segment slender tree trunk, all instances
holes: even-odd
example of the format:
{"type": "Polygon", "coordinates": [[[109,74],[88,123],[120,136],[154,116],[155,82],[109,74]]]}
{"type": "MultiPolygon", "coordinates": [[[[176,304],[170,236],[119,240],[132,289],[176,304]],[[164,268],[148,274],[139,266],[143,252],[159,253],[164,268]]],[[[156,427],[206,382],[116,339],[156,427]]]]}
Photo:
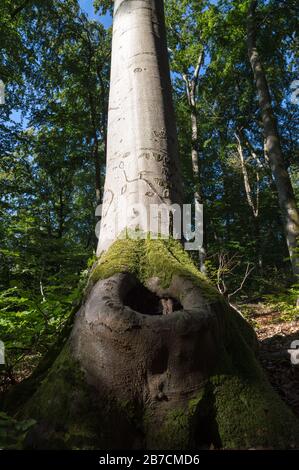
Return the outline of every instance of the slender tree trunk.
{"type": "Polygon", "coordinates": [[[98,139],[96,133],[95,134],[94,139],[93,150],[93,154],[95,166],[95,179],[96,199],[96,203],[98,204],[100,203],[102,198],[101,191],[101,166],[99,150],[99,144],[98,139]]]}
{"type": "MultiPolygon", "coordinates": [[[[196,110],[196,106],[191,106],[191,119],[192,139],[191,146],[192,144],[191,152],[192,164],[193,178],[195,185],[195,192],[194,196],[196,201],[200,204],[204,204],[204,201],[201,180],[200,159],[198,147],[199,142],[198,129],[197,115],[196,110]]],[[[206,256],[206,252],[204,244],[199,251],[199,263],[200,269],[202,273],[206,273],[205,264],[206,256]]],[[[205,232],[204,234],[204,241],[205,239],[205,232]]]]}
{"type": "Polygon", "coordinates": [[[259,200],[259,184],[260,178],[258,169],[256,169],[256,181],[257,185],[255,198],[252,189],[246,163],[245,161],[242,143],[242,139],[243,135],[241,131],[235,134],[237,141],[237,147],[241,165],[241,169],[243,177],[245,191],[248,204],[252,214],[253,219],[253,229],[255,242],[256,252],[257,266],[260,272],[262,271],[262,256],[260,244],[260,233],[259,200]]]}
{"type": "Polygon", "coordinates": [[[96,205],[100,204],[101,200],[101,164],[99,150],[99,144],[97,132],[96,111],[93,98],[91,93],[89,90],[90,119],[93,131],[92,155],[94,163],[95,173],[95,187],[96,205]]]}
{"type": "Polygon", "coordinates": [[[107,92],[100,68],[98,66],[97,71],[97,75],[99,80],[100,86],[100,96],[101,118],[101,132],[102,138],[104,145],[104,154],[106,157],[107,153],[107,120],[108,108],[108,104],[106,101],[107,92]]]}
{"type": "MultiPolygon", "coordinates": [[[[197,109],[197,90],[200,70],[204,62],[204,52],[202,48],[191,80],[189,80],[186,74],[182,74],[185,83],[187,98],[190,110],[191,132],[191,153],[192,171],[195,190],[194,196],[196,201],[200,204],[204,203],[202,184],[202,180],[199,151],[198,149],[199,143],[197,109]]],[[[203,243],[203,245],[198,253],[199,257],[199,264],[201,272],[206,273],[205,265],[206,251],[203,243]]]]}
{"type": "Polygon", "coordinates": [[[299,235],[299,215],[292,186],[288,172],[286,168],[282,152],[281,144],[277,126],[277,122],[273,110],[269,88],[267,80],[257,48],[256,41],[256,23],[255,16],[258,2],[255,0],[250,3],[248,22],[248,33],[247,37],[248,53],[256,84],[263,124],[266,155],[268,156],[271,169],[277,189],[278,197],[283,220],[285,234],[293,270],[295,277],[299,275],[298,239],[299,235]]]}

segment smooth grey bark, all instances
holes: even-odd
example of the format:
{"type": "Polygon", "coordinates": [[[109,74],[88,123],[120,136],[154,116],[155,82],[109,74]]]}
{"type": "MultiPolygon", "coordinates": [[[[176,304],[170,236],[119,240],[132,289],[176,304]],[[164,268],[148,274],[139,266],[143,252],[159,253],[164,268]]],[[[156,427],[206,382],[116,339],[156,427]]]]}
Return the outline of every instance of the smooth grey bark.
{"type": "MultiPolygon", "coordinates": [[[[254,197],[250,182],[249,175],[247,169],[241,139],[237,132],[235,135],[237,142],[237,146],[238,154],[240,159],[241,167],[243,178],[245,191],[248,204],[252,212],[254,218],[258,218],[259,214],[259,193],[257,189],[256,199],[254,202],[254,197]]],[[[256,173],[257,182],[259,182],[259,174],[257,170],[256,173]]]]}
{"type": "Polygon", "coordinates": [[[255,171],[256,181],[256,190],[255,195],[251,185],[243,150],[243,141],[245,136],[241,129],[235,133],[235,135],[237,142],[237,149],[240,160],[241,168],[246,196],[247,202],[250,209],[252,213],[254,233],[256,248],[257,265],[260,271],[262,270],[262,258],[260,234],[260,219],[259,188],[260,180],[259,167],[260,163],[258,158],[254,150],[252,149],[247,140],[246,139],[247,146],[250,150],[251,157],[255,160],[257,167],[255,171]]]}
{"type": "Polygon", "coordinates": [[[256,40],[257,35],[256,26],[256,9],[258,4],[257,0],[255,0],[250,3],[248,19],[248,25],[247,42],[249,59],[252,68],[257,89],[260,109],[262,118],[265,142],[265,150],[268,157],[271,169],[277,190],[279,203],[282,214],[284,229],[293,271],[295,277],[299,276],[299,263],[298,248],[299,226],[299,215],[291,182],[284,160],[281,145],[276,118],[273,111],[271,97],[266,75],[257,49],[256,40]]]}
{"type": "Polygon", "coordinates": [[[147,315],[127,305],[126,297],[133,290],[135,299],[138,295],[139,283],[131,274],[118,274],[98,282],[93,288],[84,307],[78,317],[70,339],[73,353],[83,367],[90,383],[102,397],[108,396],[120,402],[140,403],[146,411],[146,438],[139,435],[134,443],[135,447],[160,448],[155,434],[163,428],[167,415],[184,406],[195,395],[194,391],[203,386],[217,362],[219,355],[219,346],[222,342],[223,324],[221,302],[207,302],[192,281],[175,276],[167,289],[160,288],[157,277],[147,280],[147,286],[162,298],[183,299],[181,309],[160,315],[147,315]]]}
{"type": "MultiPolygon", "coordinates": [[[[163,2],[151,0],[115,0],[114,7],[112,53],[108,122],[107,149],[107,164],[101,227],[97,254],[107,250],[118,235],[126,228],[134,230],[149,231],[150,204],[169,204],[181,202],[181,192],[178,168],[178,146],[166,42],[163,2]],[[116,220],[118,224],[115,231],[116,220]]],[[[161,228],[161,233],[168,233],[169,226],[161,228]]]]}
{"type": "Polygon", "coordinates": [[[200,175],[200,164],[198,148],[198,140],[199,136],[198,133],[197,110],[196,111],[197,103],[197,92],[199,76],[200,70],[203,64],[204,60],[204,52],[202,49],[198,58],[194,73],[190,81],[186,74],[182,74],[185,84],[188,103],[190,109],[191,131],[191,154],[193,177],[195,185],[195,198],[199,201],[197,202],[203,203],[203,198],[201,186],[200,175]]]}
{"type": "MultiPolygon", "coordinates": [[[[200,159],[198,147],[199,141],[197,107],[197,94],[199,75],[202,66],[204,62],[204,50],[202,49],[198,57],[197,63],[195,67],[193,75],[190,80],[186,74],[181,74],[185,83],[188,103],[190,110],[191,132],[191,156],[193,179],[195,187],[195,192],[194,196],[197,202],[203,205],[203,196],[201,176],[200,165],[200,159]]],[[[206,253],[204,246],[202,246],[199,252],[199,260],[201,272],[206,273],[205,265],[206,253]]]]}

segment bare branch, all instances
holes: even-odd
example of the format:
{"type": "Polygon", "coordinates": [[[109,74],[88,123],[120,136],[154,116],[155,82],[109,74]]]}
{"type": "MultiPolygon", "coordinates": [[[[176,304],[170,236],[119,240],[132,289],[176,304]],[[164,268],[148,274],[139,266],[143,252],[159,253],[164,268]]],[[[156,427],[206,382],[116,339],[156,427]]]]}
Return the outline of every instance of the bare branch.
{"type": "Polygon", "coordinates": [[[204,62],[204,50],[203,48],[200,52],[193,76],[193,80],[195,84],[195,86],[197,85],[199,76],[200,70],[204,62]]]}
{"type": "Polygon", "coordinates": [[[191,97],[191,88],[189,80],[186,74],[184,73],[182,73],[182,77],[185,83],[186,92],[188,101],[188,103],[191,107],[192,102],[191,97]]]}
{"type": "Polygon", "coordinates": [[[250,263],[248,263],[246,269],[243,279],[239,288],[238,288],[233,292],[230,294],[228,294],[228,297],[229,299],[238,292],[242,290],[245,283],[247,279],[251,273],[255,268],[254,266],[249,269],[250,263]]]}

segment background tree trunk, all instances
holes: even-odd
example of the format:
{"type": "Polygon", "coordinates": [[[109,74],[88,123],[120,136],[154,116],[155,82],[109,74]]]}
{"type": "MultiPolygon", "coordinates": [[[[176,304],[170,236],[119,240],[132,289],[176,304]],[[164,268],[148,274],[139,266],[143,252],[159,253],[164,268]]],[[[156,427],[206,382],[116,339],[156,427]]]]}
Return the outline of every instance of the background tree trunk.
{"type": "Polygon", "coordinates": [[[298,243],[299,231],[299,215],[293,190],[289,175],[286,168],[282,152],[280,139],[278,131],[276,119],[273,111],[270,93],[268,83],[256,45],[256,23],[255,18],[258,1],[254,0],[250,4],[248,20],[248,33],[247,37],[248,53],[256,84],[263,124],[265,143],[265,150],[268,157],[277,190],[280,208],[282,213],[285,234],[293,270],[295,277],[299,275],[298,243]]]}
{"type": "MultiPolygon", "coordinates": [[[[252,189],[244,155],[242,141],[244,138],[244,136],[241,129],[235,135],[237,142],[237,149],[240,160],[241,165],[241,169],[243,177],[245,191],[248,205],[251,210],[254,230],[253,229],[256,248],[256,255],[257,261],[256,265],[259,271],[262,272],[262,255],[261,246],[260,233],[259,192],[260,177],[258,168],[255,169],[256,183],[257,185],[255,195],[252,189]]],[[[251,154],[257,161],[257,156],[255,155],[253,150],[251,150],[251,154]]]]}
{"type": "MultiPolygon", "coordinates": [[[[190,110],[191,132],[191,156],[193,179],[195,188],[194,199],[200,204],[204,204],[204,200],[201,177],[201,168],[199,152],[198,118],[197,115],[197,98],[199,74],[204,62],[204,49],[202,49],[199,55],[191,81],[186,74],[181,74],[185,83],[188,103],[190,110]]],[[[201,272],[206,273],[205,263],[206,257],[206,250],[204,244],[199,251],[199,264],[201,272]]]]}

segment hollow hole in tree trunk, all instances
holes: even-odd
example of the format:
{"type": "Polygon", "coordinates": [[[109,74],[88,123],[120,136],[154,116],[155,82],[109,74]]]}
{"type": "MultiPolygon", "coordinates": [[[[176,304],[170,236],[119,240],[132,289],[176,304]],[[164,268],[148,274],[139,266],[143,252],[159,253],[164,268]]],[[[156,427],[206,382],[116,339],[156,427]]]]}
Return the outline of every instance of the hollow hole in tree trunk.
{"type": "Polygon", "coordinates": [[[127,306],[140,313],[146,315],[163,315],[170,314],[176,311],[183,310],[182,306],[178,300],[170,297],[160,297],[146,288],[146,287],[141,284],[138,284],[129,291],[125,296],[123,300],[125,306],[127,306]]]}

